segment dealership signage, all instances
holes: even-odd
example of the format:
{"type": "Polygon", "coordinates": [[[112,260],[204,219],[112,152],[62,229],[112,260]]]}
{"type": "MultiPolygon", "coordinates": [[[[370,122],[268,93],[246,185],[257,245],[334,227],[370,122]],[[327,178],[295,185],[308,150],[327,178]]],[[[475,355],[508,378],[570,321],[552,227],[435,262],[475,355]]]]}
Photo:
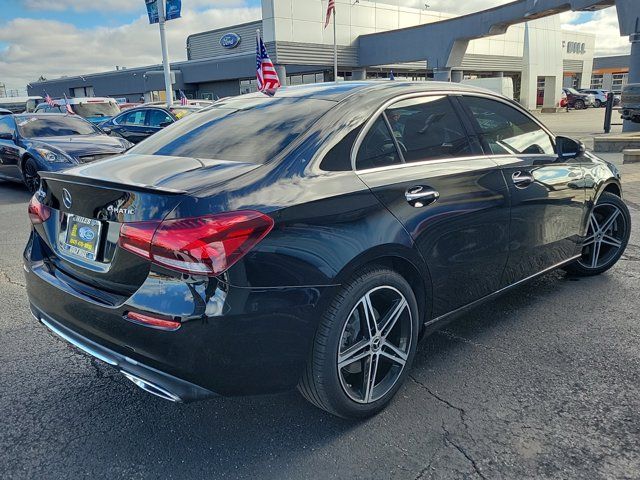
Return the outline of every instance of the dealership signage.
{"type": "MultiPolygon", "coordinates": [[[[165,20],[171,20],[176,19],[181,17],[181,0],[166,0],[165,9],[165,20]]],[[[145,0],[148,15],[150,24],[159,23],[158,0],[145,0]]]]}
{"type": "Polygon", "coordinates": [[[566,48],[567,53],[572,54],[585,54],[586,52],[586,44],[582,42],[567,41],[563,41],[563,48],[566,48]]]}
{"type": "Polygon", "coordinates": [[[241,40],[241,36],[235,33],[227,33],[221,37],[219,42],[222,47],[229,49],[235,48],[240,44],[241,40]]]}

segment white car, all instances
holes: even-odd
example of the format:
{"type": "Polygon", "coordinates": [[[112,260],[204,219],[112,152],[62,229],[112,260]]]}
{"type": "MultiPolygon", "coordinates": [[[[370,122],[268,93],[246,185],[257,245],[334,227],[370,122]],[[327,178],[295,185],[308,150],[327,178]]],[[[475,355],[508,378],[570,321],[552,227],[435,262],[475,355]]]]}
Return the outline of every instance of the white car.
{"type": "Polygon", "coordinates": [[[65,98],[53,100],[54,104],[53,106],[45,102],[38,105],[35,111],[37,113],[67,113],[67,105],[68,103],[74,113],[82,117],[93,124],[100,124],[120,113],[120,109],[115,99],[106,97],[78,97],[74,98],[65,98]]]}

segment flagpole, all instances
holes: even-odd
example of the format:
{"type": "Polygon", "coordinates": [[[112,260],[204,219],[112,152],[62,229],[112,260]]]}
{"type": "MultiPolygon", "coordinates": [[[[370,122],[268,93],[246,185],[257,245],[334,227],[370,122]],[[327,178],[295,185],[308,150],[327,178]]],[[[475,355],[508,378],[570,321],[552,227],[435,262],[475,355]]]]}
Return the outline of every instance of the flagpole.
{"type": "Polygon", "coordinates": [[[167,107],[172,107],[173,97],[171,78],[170,67],[168,57],[168,49],[165,30],[165,18],[166,14],[165,9],[165,0],[158,0],[157,3],[158,8],[159,26],[161,44],[163,65],[166,97],[166,101],[167,107]]]}
{"type": "Polygon", "coordinates": [[[338,68],[337,45],[336,22],[336,10],[334,6],[333,13],[333,32],[334,54],[334,81],[338,83],[338,68]]]}

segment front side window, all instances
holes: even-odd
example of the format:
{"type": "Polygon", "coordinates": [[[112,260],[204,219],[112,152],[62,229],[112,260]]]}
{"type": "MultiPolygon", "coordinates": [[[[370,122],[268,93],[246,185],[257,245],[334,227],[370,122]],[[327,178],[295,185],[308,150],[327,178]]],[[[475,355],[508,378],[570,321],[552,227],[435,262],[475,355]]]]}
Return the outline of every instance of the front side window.
{"type": "Polygon", "coordinates": [[[7,117],[0,117],[0,134],[9,134],[13,135],[15,126],[14,120],[9,116],[5,116],[7,117]]]}
{"type": "Polygon", "coordinates": [[[482,97],[464,97],[463,102],[468,107],[477,123],[485,149],[496,155],[533,154],[555,155],[555,150],[550,136],[534,121],[529,117],[515,108],[502,102],[482,97]]]}
{"type": "Polygon", "coordinates": [[[164,124],[173,123],[173,118],[169,114],[162,110],[153,109],[148,111],[147,118],[147,125],[153,127],[160,127],[164,124]]]}
{"type": "Polygon", "coordinates": [[[386,110],[386,114],[403,156],[406,163],[428,160],[466,156],[471,152],[468,138],[462,124],[449,99],[445,96],[433,96],[408,99],[394,104],[386,110]]]}

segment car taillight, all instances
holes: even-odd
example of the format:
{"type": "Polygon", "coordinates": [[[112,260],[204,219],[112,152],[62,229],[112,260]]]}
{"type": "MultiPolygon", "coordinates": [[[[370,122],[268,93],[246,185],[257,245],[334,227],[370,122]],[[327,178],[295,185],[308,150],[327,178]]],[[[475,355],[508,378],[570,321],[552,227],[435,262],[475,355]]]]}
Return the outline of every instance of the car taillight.
{"type": "Polygon", "coordinates": [[[46,206],[41,203],[34,194],[28,206],[28,212],[30,220],[34,224],[40,224],[46,221],[50,217],[51,213],[50,209],[46,206]]]}
{"type": "Polygon", "coordinates": [[[124,317],[125,319],[134,323],[162,330],[171,331],[179,330],[181,324],[180,322],[172,320],[166,320],[136,312],[127,312],[124,317]]]}
{"type": "Polygon", "coordinates": [[[151,222],[140,222],[128,223],[121,226],[119,243],[120,247],[150,260],[155,263],[184,273],[209,276],[221,274],[240,259],[268,234],[274,224],[273,219],[259,212],[253,211],[239,211],[206,216],[151,222]]]}

